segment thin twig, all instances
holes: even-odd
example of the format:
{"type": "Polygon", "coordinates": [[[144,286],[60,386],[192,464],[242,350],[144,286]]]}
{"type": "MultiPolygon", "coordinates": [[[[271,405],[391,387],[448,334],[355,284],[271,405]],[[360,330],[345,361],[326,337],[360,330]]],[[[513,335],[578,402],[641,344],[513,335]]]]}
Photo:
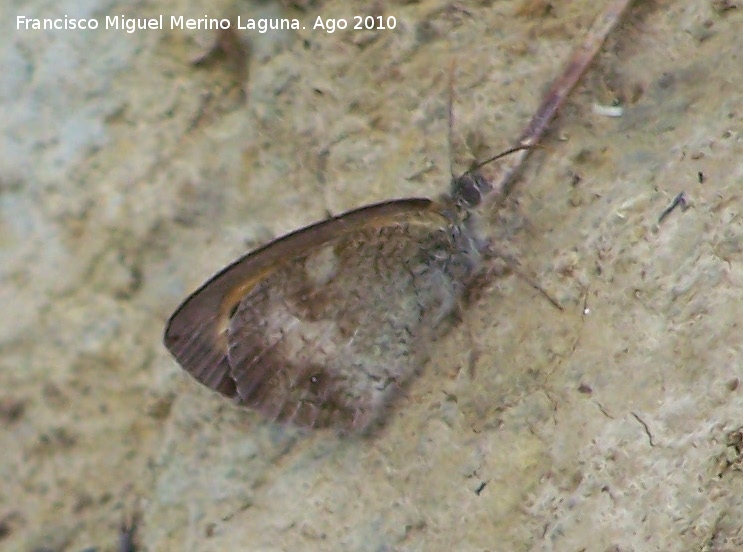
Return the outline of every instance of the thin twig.
{"type": "Polygon", "coordinates": [[[526,148],[515,154],[513,162],[493,188],[496,198],[502,198],[508,195],[533,147],[539,143],[557,112],[564,104],[569,94],[583,75],[604,43],[608,35],[615,27],[632,0],[612,0],[601,15],[597,18],[583,43],[575,49],[563,72],[554,82],[534,115],[518,140],[517,145],[526,148]]]}

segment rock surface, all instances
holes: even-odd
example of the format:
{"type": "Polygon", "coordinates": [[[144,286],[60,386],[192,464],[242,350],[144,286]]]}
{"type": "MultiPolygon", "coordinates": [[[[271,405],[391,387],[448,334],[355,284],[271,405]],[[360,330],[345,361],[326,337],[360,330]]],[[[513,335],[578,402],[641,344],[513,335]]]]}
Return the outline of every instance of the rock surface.
{"type": "Polygon", "coordinates": [[[234,70],[239,59],[193,65],[215,39],[214,31],[180,30],[9,31],[1,43],[0,122],[0,351],[0,547],[4,550],[114,550],[122,522],[139,513],[136,540],[141,550],[339,550],[730,551],[743,549],[743,390],[743,195],[743,11],[718,2],[639,2],[573,95],[509,200],[486,224],[487,234],[564,307],[560,312],[518,276],[496,277],[454,330],[433,345],[433,359],[390,411],[385,427],[373,437],[341,437],[328,430],[306,434],[267,423],[254,413],[237,409],[182,373],[160,343],[165,322],[180,300],[214,272],[255,245],[331,214],[391,197],[436,196],[447,188],[452,157],[455,171],[512,143],[600,7],[593,2],[369,2],[356,13],[347,2],[221,3],[219,8],[188,0],[139,4],[94,0],[87,2],[14,2],[3,11],[9,26],[17,15],[44,17],[136,17],[297,17],[306,28],[295,32],[241,32],[251,51],[248,73],[234,70]],[[326,32],[311,29],[317,17],[351,19],[354,14],[395,16],[395,30],[326,32]],[[455,65],[453,153],[447,145],[450,60],[455,65]],[[658,216],[683,191],[690,207],[658,216]],[[600,114],[616,99],[622,106],[621,118],[600,114]]]}

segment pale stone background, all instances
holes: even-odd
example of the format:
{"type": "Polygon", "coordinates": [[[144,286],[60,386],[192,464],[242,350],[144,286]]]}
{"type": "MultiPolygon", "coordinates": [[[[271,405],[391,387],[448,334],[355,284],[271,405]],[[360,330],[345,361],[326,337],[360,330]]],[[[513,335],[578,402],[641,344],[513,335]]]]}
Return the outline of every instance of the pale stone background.
{"type": "Polygon", "coordinates": [[[446,141],[449,67],[456,60],[454,155],[460,172],[472,153],[501,151],[512,142],[600,6],[589,1],[370,2],[317,2],[301,11],[287,2],[151,2],[7,1],[2,8],[0,103],[0,351],[0,550],[114,550],[121,520],[141,512],[137,540],[142,550],[535,551],[730,551],[743,549],[743,474],[740,432],[743,425],[743,218],[743,7],[738,1],[694,0],[639,2],[574,95],[507,205],[488,224],[488,233],[566,307],[561,313],[518,277],[499,277],[446,338],[432,345],[434,359],[391,410],[384,430],[372,438],[341,438],[328,430],[301,436],[233,406],[185,376],[160,343],[165,320],[184,296],[231,259],[272,237],[351,207],[392,197],[438,194],[446,189],[451,155],[446,141]],[[50,17],[66,14],[77,17],[180,15],[297,16],[307,28],[297,33],[243,33],[253,49],[243,102],[229,62],[198,68],[190,62],[207,49],[214,33],[195,31],[16,32],[15,16],[50,17]],[[322,33],[310,29],[316,17],[350,17],[355,13],[394,15],[395,31],[322,33]],[[683,190],[691,205],[657,225],[659,213],[683,190]],[[624,116],[610,119],[591,108],[622,98],[624,116]]]}

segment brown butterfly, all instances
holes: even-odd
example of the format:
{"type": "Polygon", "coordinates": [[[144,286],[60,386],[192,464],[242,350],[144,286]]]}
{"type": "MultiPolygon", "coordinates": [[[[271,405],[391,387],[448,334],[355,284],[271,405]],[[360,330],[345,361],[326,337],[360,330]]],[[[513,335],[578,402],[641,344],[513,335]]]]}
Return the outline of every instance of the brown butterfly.
{"type": "Polygon", "coordinates": [[[482,269],[487,243],[476,234],[472,208],[478,204],[489,183],[475,171],[454,180],[454,192],[438,201],[414,197],[366,206],[288,234],[240,258],[213,277],[187,299],[170,318],[164,337],[165,345],[184,368],[200,382],[241,404],[259,410],[272,420],[308,427],[332,426],[350,430],[363,430],[379,419],[387,403],[426,360],[429,343],[450,325],[451,316],[482,269]]]}

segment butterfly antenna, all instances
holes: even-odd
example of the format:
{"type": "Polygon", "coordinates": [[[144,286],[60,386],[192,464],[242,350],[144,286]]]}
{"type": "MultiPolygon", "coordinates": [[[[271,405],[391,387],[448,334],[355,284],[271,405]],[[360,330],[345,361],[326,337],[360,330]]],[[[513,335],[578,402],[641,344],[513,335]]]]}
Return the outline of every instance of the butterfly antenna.
{"type": "Polygon", "coordinates": [[[453,126],[453,108],[454,88],[454,84],[456,68],[456,60],[453,58],[450,65],[449,76],[448,112],[448,146],[449,154],[450,176],[453,182],[456,178],[454,173],[453,126]]]}
{"type": "Polygon", "coordinates": [[[527,149],[529,149],[533,146],[526,144],[519,144],[515,146],[505,150],[491,157],[472,166],[465,174],[468,174],[476,171],[486,165],[516,152],[527,149]]]}

